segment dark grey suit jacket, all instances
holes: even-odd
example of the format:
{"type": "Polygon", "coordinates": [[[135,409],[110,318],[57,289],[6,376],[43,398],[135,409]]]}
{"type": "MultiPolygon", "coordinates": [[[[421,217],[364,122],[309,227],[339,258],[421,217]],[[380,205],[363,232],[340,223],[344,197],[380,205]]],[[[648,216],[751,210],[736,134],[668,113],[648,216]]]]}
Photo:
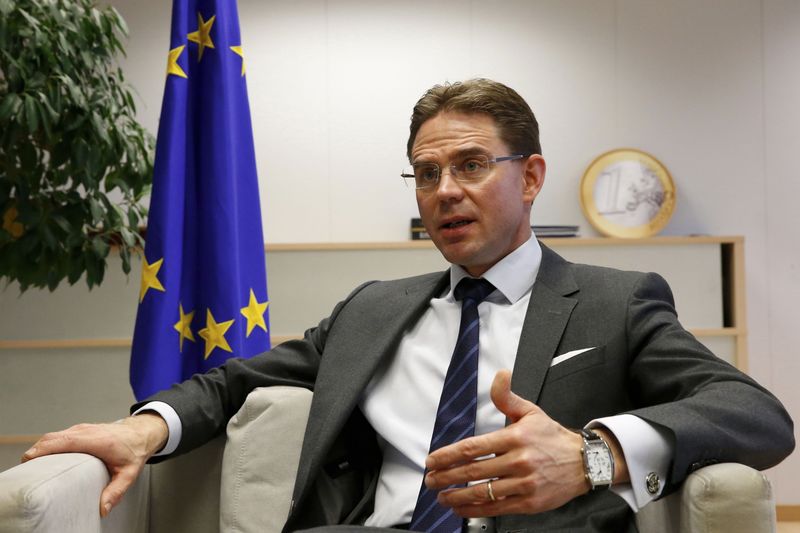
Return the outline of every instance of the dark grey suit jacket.
{"type": "MultiPolygon", "coordinates": [[[[714,356],[678,323],[670,290],[661,276],[571,264],[544,246],[542,262],[531,296],[513,370],[512,390],[539,405],[565,427],[581,427],[593,418],[623,413],[631,413],[667,430],[674,440],[675,452],[664,494],[673,491],[691,471],[711,463],[734,461],[762,469],[778,464],[794,447],[792,421],[780,403],[756,382],[714,356]],[[553,356],[589,346],[597,348],[550,368],[553,356]]],[[[450,279],[444,272],[393,281],[366,283],[353,292],[301,340],[287,342],[250,360],[236,360],[150,398],[170,403],[180,415],[184,430],[178,453],[188,451],[221,432],[255,386],[292,385],[313,389],[314,393],[287,530],[336,523],[359,523],[371,513],[381,458],[374,432],[358,408],[359,398],[382,359],[394,356],[400,339],[425,311],[431,298],[442,293],[450,279]]],[[[635,531],[628,506],[616,494],[589,493],[554,511],[534,516],[499,516],[498,531],[635,531]]]]}

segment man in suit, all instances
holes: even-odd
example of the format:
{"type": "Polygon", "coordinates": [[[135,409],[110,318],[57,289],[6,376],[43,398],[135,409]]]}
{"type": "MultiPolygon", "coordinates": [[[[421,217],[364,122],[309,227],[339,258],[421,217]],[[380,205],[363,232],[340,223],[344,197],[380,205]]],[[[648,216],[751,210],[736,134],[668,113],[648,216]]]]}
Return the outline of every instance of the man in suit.
{"type": "Polygon", "coordinates": [[[187,451],[218,435],[254,387],[291,384],[315,390],[287,530],[342,524],[408,527],[430,531],[461,529],[461,517],[496,517],[497,531],[633,531],[632,511],[675,489],[692,470],[715,462],[734,461],[764,469],[778,463],[794,448],[792,422],[778,400],[751,379],[714,356],[679,325],[667,283],[660,276],[570,264],[534,239],[529,215],[546,176],[535,117],[523,99],[511,89],[494,81],[480,79],[431,88],[415,106],[408,145],[409,169],[403,173],[414,188],[422,220],[435,245],[453,266],[446,272],[360,286],[301,340],[286,342],[260,357],[234,361],[158,394],[134,408],[137,414],[113,425],[84,425],[43,437],[25,458],[63,451],[86,451],[104,459],[114,477],[101,498],[101,514],[108,514],[146,462],[187,451]],[[460,296],[464,278],[482,278],[486,288],[482,296],[460,296]],[[446,415],[446,407],[467,398],[458,416],[446,415]],[[468,378],[454,378],[464,365],[477,365],[468,378]],[[444,437],[452,424],[466,428],[456,438],[444,437]],[[469,304],[474,321],[460,326],[469,304]],[[464,349],[466,337],[474,339],[474,349],[464,349]]]}

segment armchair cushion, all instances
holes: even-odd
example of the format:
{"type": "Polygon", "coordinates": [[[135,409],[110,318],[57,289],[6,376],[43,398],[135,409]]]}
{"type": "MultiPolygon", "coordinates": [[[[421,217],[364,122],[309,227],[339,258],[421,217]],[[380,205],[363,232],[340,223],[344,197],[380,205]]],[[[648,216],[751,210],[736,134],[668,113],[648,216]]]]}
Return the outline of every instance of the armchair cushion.
{"type": "Polygon", "coordinates": [[[242,533],[280,531],[288,516],[305,428],[312,397],[310,390],[294,387],[269,387],[255,390],[249,394],[246,403],[229,422],[227,429],[227,441],[222,462],[220,531],[234,531],[242,533]]]}
{"type": "MultiPolygon", "coordinates": [[[[191,452],[157,464],[149,465],[150,474],[149,499],[149,526],[148,533],[173,533],[179,531],[190,531],[194,533],[215,533],[219,532],[221,467],[225,436],[221,435],[191,452]]],[[[116,508],[111,515],[117,512],[116,508]]]]}

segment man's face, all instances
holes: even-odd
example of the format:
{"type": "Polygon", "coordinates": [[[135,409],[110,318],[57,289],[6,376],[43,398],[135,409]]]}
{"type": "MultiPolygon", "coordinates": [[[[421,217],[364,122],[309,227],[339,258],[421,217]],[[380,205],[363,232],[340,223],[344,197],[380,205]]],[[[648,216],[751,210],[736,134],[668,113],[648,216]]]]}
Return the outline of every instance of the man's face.
{"type": "Polygon", "coordinates": [[[484,155],[491,159],[512,154],[499,136],[494,120],[488,115],[444,112],[425,122],[419,129],[413,145],[412,158],[413,163],[428,162],[438,164],[441,169],[439,183],[431,189],[417,190],[417,201],[423,224],[437,247],[449,262],[461,265],[473,276],[479,276],[530,237],[530,211],[532,203],[544,181],[545,165],[541,156],[533,155],[526,159],[495,164],[488,176],[477,182],[464,183],[455,180],[450,172],[449,164],[463,160],[465,155],[484,155]]]}

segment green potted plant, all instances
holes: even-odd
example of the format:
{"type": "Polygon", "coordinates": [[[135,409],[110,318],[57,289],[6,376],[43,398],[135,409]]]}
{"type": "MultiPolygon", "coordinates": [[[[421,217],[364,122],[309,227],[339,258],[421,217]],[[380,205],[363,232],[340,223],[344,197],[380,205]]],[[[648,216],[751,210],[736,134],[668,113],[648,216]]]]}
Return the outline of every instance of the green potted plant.
{"type": "Polygon", "coordinates": [[[22,292],[31,286],[55,289],[65,278],[71,285],[84,275],[89,288],[102,282],[110,247],[118,245],[124,272],[130,272],[130,254],[143,243],[138,228],[147,212],[141,200],[148,195],[152,176],[153,137],[136,121],[134,99],[115,58],[124,52],[121,40],[128,32],[121,15],[111,7],[97,8],[91,0],[0,0],[0,218],[0,279],[18,282],[22,292]]]}

